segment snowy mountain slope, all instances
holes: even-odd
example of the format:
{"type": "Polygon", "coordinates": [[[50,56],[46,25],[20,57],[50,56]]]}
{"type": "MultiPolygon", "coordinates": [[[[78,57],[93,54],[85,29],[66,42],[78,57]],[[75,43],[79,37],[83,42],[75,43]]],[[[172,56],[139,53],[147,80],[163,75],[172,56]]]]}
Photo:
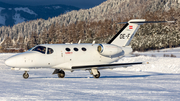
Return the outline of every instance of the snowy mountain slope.
{"type": "MultiPolygon", "coordinates": [[[[32,15],[36,15],[37,17],[37,14],[33,11],[26,7],[22,8],[24,7],[20,7],[18,8],[14,8],[16,12],[19,11],[23,11],[32,15]]],[[[12,10],[12,9],[11,8],[11,10],[12,10]]]]}
{"type": "MultiPolygon", "coordinates": [[[[66,77],[62,79],[58,78],[57,75],[51,75],[54,69],[41,69],[33,70],[29,72],[30,78],[26,80],[22,78],[23,71],[15,71],[9,69],[11,68],[4,65],[4,60],[15,54],[2,53],[4,54],[0,54],[0,85],[0,100],[109,100],[128,101],[126,100],[135,101],[179,101],[180,99],[179,95],[180,91],[180,58],[160,57],[152,57],[148,56],[128,57],[123,58],[118,62],[124,62],[147,61],[151,64],[133,66],[126,68],[117,68],[113,70],[100,70],[102,76],[98,79],[95,79],[90,75],[88,71],[76,71],[72,73],[70,72],[66,72],[66,77]]],[[[168,48],[167,52],[180,52],[174,48],[172,51],[168,48]]],[[[161,49],[159,52],[153,52],[156,53],[161,53],[161,49]]]]}
{"type": "Polygon", "coordinates": [[[61,5],[51,5],[47,6],[49,5],[41,6],[28,6],[16,5],[8,4],[1,2],[0,3],[0,18],[3,18],[1,19],[0,20],[0,26],[10,26],[8,25],[13,26],[15,24],[21,23],[21,22],[33,20],[40,19],[40,18],[44,19],[48,20],[47,19],[52,17],[59,16],[61,14],[63,14],[70,11],[75,10],[79,10],[79,8],[71,6],[61,5]]]}

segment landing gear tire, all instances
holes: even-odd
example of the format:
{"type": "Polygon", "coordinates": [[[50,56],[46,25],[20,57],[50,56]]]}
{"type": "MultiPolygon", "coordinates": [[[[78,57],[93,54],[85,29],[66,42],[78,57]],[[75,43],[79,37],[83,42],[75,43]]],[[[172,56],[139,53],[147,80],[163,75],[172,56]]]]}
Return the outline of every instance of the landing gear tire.
{"type": "Polygon", "coordinates": [[[64,78],[65,77],[65,73],[62,69],[60,72],[59,70],[58,77],[60,78],[64,78]]]}
{"type": "Polygon", "coordinates": [[[100,72],[98,71],[97,70],[98,74],[92,76],[95,78],[99,78],[100,76],[100,72]]]}
{"type": "Polygon", "coordinates": [[[23,75],[24,80],[25,79],[29,78],[29,75],[26,71],[23,75]]]}

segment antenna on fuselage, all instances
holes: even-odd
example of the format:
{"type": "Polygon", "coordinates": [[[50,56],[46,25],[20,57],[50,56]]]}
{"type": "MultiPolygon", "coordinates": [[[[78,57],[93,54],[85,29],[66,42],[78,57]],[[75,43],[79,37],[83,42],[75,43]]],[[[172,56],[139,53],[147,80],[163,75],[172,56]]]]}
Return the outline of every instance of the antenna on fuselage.
{"type": "Polygon", "coordinates": [[[81,40],[79,40],[78,44],[82,43],[81,42],[81,40]]]}
{"type": "Polygon", "coordinates": [[[93,41],[92,44],[93,46],[95,43],[95,41],[93,41]]]}

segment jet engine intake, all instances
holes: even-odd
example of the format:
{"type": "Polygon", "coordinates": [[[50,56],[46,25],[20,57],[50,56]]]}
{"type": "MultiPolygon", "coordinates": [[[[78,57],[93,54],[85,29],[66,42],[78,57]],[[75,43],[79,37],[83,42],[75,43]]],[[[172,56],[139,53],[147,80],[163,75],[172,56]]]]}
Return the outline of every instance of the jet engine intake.
{"type": "Polygon", "coordinates": [[[115,57],[113,56],[117,57],[116,56],[118,57],[120,53],[121,55],[123,52],[122,48],[118,46],[110,44],[99,44],[97,48],[97,50],[99,53],[100,54],[107,57],[113,57],[111,56],[115,57]]]}

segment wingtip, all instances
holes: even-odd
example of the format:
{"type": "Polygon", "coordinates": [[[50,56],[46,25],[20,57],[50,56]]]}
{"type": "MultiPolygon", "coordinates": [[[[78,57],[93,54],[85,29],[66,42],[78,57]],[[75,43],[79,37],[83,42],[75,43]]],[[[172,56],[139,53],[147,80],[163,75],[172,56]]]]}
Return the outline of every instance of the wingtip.
{"type": "Polygon", "coordinates": [[[169,23],[175,23],[175,21],[166,21],[169,23]]]}
{"type": "Polygon", "coordinates": [[[151,64],[148,62],[143,62],[143,64],[151,64]]]}

